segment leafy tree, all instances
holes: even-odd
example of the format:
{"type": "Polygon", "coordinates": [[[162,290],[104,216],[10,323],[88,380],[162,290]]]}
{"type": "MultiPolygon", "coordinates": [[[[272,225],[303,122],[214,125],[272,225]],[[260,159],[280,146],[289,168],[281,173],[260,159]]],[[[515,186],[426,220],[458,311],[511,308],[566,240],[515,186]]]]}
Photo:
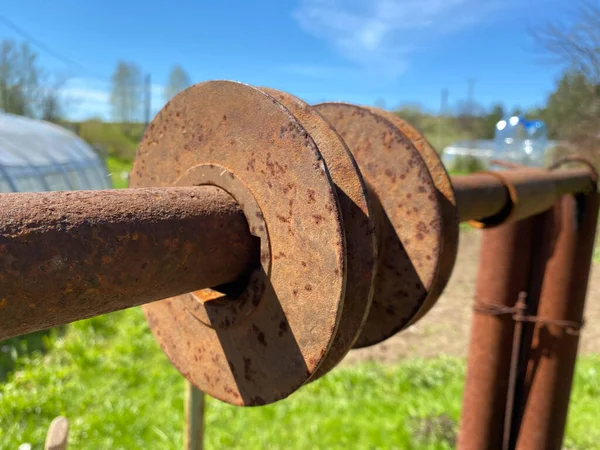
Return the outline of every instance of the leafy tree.
{"type": "Polygon", "coordinates": [[[600,31],[600,4],[594,1],[583,0],[578,3],[573,16],[562,22],[552,22],[541,26],[534,30],[533,36],[537,43],[540,50],[554,62],[567,68],[583,74],[585,78],[594,84],[600,84],[600,31]]]}
{"type": "Polygon", "coordinates": [[[566,71],[558,83],[556,89],[549,97],[545,111],[545,119],[553,137],[559,139],[569,139],[573,130],[589,120],[588,115],[595,109],[594,104],[596,100],[596,89],[594,85],[587,80],[584,74],[575,70],[566,71]]]}
{"type": "Polygon", "coordinates": [[[496,124],[505,117],[505,112],[503,107],[501,104],[497,104],[492,107],[489,113],[481,117],[481,129],[482,131],[481,138],[486,139],[494,139],[496,124]]]}
{"type": "Polygon", "coordinates": [[[167,102],[177,94],[191,85],[189,76],[186,72],[180,65],[175,65],[172,69],[169,75],[168,81],[164,93],[165,99],[167,102]]]}
{"type": "Polygon", "coordinates": [[[5,40],[0,43],[0,108],[9,113],[33,117],[38,113],[40,103],[43,99],[43,93],[40,86],[41,70],[37,64],[37,56],[26,43],[19,45],[11,40],[5,40]]]}
{"type": "Polygon", "coordinates": [[[564,74],[557,84],[556,90],[549,98],[544,113],[544,118],[548,124],[550,136],[561,140],[563,144],[560,153],[575,152],[586,156],[600,164],[600,32],[600,3],[584,1],[579,4],[574,17],[563,23],[550,23],[539,28],[534,35],[540,48],[558,64],[566,67],[564,74]]]}
{"type": "Polygon", "coordinates": [[[423,112],[419,106],[413,105],[404,105],[394,112],[398,116],[409,123],[416,128],[422,130],[420,129],[426,128],[426,123],[431,116],[423,112]]]}
{"type": "Polygon", "coordinates": [[[132,123],[139,121],[141,119],[142,105],[142,81],[141,70],[136,64],[120,60],[112,77],[112,89],[110,99],[112,110],[113,120],[123,123],[125,131],[129,131],[132,123]]]}
{"type": "Polygon", "coordinates": [[[40,115],[41,119],[46,121],[55,123],[60,121],[63,117],[62,110],[62,105],[60,99],[58,95],[57,90],[51,89],[43,96],[40,107],[41,108],[40,115]]]}

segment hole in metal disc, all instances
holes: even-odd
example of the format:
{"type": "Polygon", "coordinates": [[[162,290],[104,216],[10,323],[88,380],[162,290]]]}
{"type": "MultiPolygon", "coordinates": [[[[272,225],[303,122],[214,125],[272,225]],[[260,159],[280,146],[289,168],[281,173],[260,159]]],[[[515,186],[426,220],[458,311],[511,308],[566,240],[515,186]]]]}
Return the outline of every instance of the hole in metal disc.
{"type": "Polygon", "coordinates": [[[213,293],[208,293],[204,290],[194,292],[196,298],[203,303],[210,302],[221,299],[226,302],[236,301],[247,289],[253,273],[256,270],[260,268],[260,248],[261,242],[259,237],[253,235],[253,241],[254,247],[253,251],[254,255],[252,259],[253,263],[251,267],[249,267],[248,271],[238,277],[236,280],[209,288],[213,293]]]}

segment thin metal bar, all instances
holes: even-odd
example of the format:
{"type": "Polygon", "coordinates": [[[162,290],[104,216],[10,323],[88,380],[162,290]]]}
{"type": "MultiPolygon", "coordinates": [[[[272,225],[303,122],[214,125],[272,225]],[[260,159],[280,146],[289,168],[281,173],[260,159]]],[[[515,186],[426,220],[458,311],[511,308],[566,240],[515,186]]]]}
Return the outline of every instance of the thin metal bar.
{"type": "Polygon", "coordinates": [[[39,330],[205,288],[231,282],[254,267],[259,258],[257,239],[250,234],[245,216],[235,201],[226,191],[214,186],[195,187],[3,194],[0,198],[0,339],[39,330]]]}
{"type": "Polygon", "coordinates": [[[511,450],[512,446],[511,442],[512,434],[512,419],[517,406],[516,397],[518,378],[518,371],[519,361],[521,357],[521,343],[523,336],[523,323],[522,319],[526,311],[527,303],[526,304],[527,292],[521,292],[515,308],[515,313],[514,318],[516,322],[514,328],[512,351],[510,363],[510,371],[508,383],[507,402],[505,410],[503,440],[502,450],[511,450]]]}
{"type": "Polygon", "coordinates": [[[186,380],[185,401],[185,433],[184,446],[185,450],[202,450],[204,447],[204,426],[205,404],[205,394],[186,380]]]}

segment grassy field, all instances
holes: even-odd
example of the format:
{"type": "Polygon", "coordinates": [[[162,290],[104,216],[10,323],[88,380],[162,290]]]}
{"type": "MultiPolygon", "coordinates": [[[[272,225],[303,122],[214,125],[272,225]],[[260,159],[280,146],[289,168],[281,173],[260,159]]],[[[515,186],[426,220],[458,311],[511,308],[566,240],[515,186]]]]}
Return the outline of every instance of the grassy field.
{"type": "Polygon", "coordinates": [[[107,157],[106,162],[107,168],[112,181],[115,188],[124,188],[128,187],[128,179],[129,173],[131,169],[131,162],[126,160],[122,160],[115,157],[107,157]]]}
{"type": "Polygon", "coordinates": [[[83,122],[70,124],[69,128],[73,129],[80,137],[106,155],[124,160],[131,160],[134,158],[138,145],[144,133],[144,125],[140,123],[127,125],[119,123],[111,123],[92,119],[83,122]]]}
{"type": "MultiPolygon", "coordinates": [[[[18,359],[16,369],[0,387],[0,449],[14,449],[22,443],[29,443],[41,449],[47,427],[52,419],[61,413],[71,420],[71,448],[118,449],[149,448],[182,449],[183,411],[183,379],[172,367],[155,342],[139,309],[136,308],[72,324],[63,335],[56,331],[46,337],[46,353],[36,352],[18,359]]],[[[274,405],[257,408],[236,408],[209,398],[207,412],[207,448],[271,449],[348,448],[448,449],[453,447],[460,408],[464,371],[463,361],[444,358],[431,360],[413,360],[391,366],[365,365],[341,368],[274,405]]],[[[600,428],[596,425],[600,410],[600,386],[597,381],[600,368],[600,357],[583,357],[579,361],[568,430],[567,447],[573,449],[593,449],[600,441],[600,428]]]]}

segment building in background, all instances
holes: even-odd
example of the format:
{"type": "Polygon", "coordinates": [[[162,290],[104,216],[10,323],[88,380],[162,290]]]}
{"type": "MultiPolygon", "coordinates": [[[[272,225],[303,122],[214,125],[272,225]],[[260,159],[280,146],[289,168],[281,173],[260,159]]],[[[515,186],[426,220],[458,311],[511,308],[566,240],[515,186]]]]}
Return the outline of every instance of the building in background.
{"type": "Polygon", "coordinates": [[[112,187],[104,161],[88,144],[76,135],[57,125],[11,114],[0,113],[0,192],[19,192],[91,189],[107,189],[112,187]]]}

